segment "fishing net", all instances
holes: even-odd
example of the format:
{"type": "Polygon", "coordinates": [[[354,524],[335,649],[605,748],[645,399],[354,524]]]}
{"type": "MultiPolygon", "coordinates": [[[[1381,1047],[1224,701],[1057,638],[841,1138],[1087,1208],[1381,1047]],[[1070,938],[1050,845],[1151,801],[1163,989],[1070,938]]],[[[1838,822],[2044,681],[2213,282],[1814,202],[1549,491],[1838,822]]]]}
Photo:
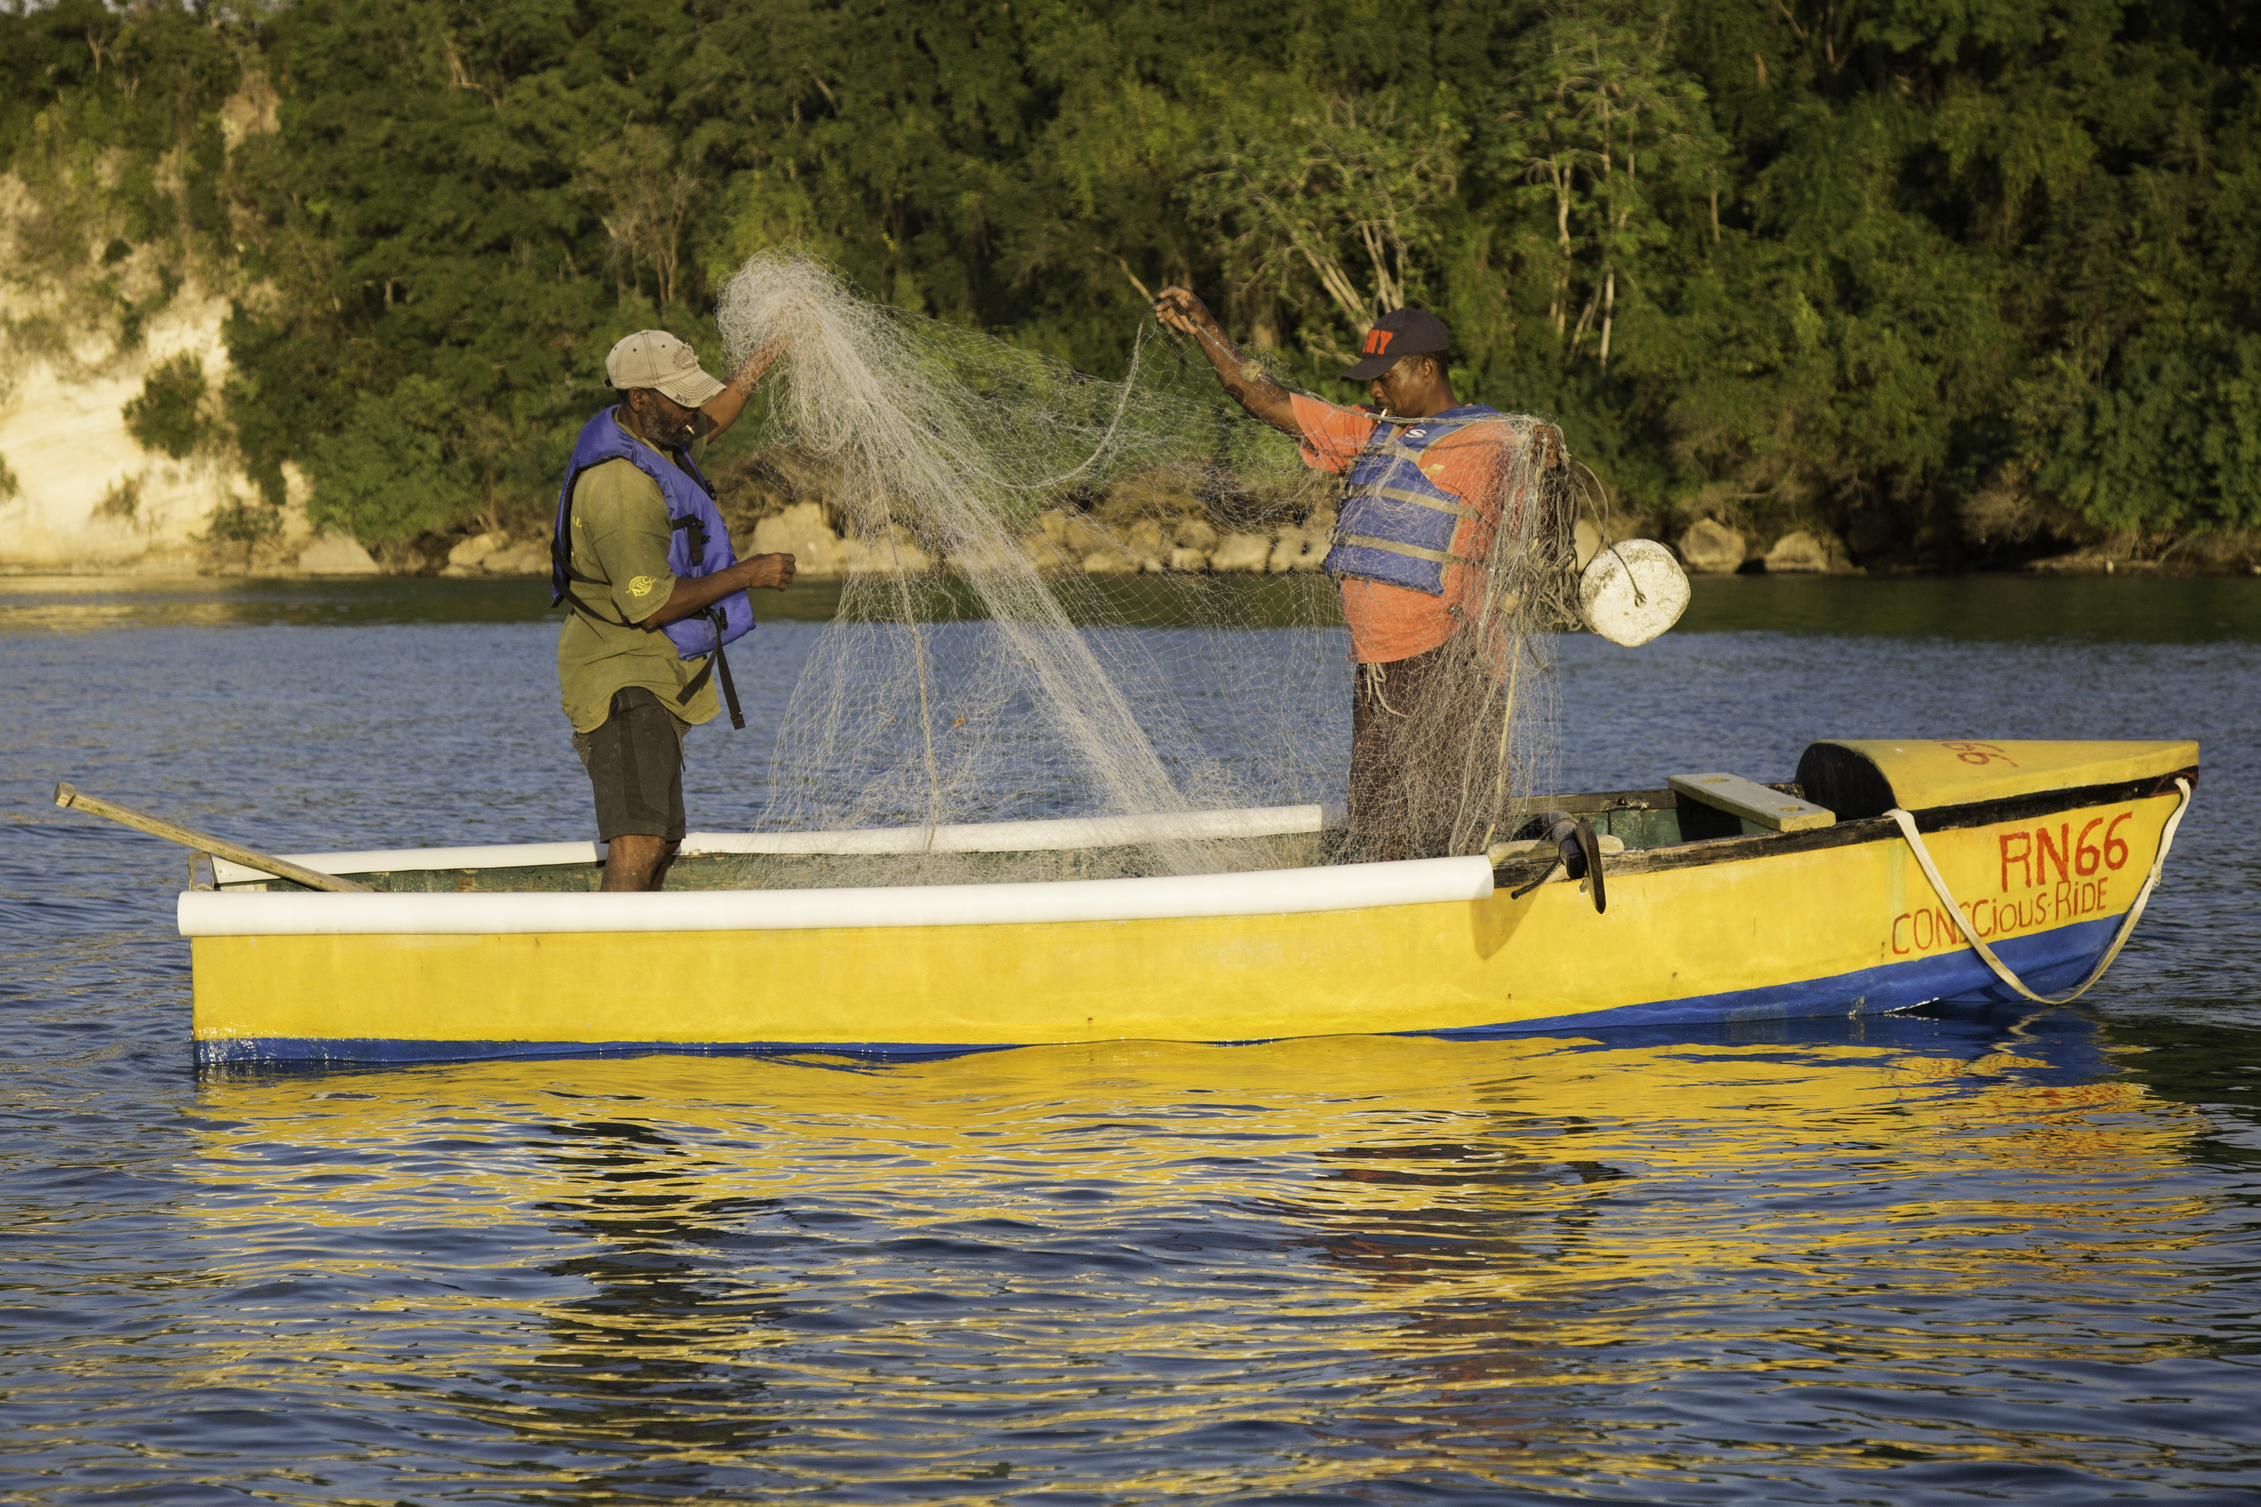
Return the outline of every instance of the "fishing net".
{"type": "MultiPolygon", "coordinates": [[[[1303,464],[1294,441],[1232,407],[1197,353],[1146,334],[1122,382],[1104,381],[1022,348],[862,300],[820,263],[783,252],[755,256],[727,286],[718,315],[731,360],[774,348],[765,442],[798,453],[826,472],[849,562],[837,606],[786,707],[774,751],[764,830],[920,829],[1067,816],[1113,817],[1345,802],[1356,673],[1334,583],[1321,573],[1342,483],[1303,464]]],[[[1429,676],[1419,709],[1397,706],[1385,681],[1374,714],[1427,728],[1358,803],[1409,822],[1405,851],[1374,852],[1353,833],[1329,843],[1326,856],[1349,859],[1479,852],[1550,773],[1546,634],[1566,621],[1574,492],[1556,433],[1525,415],[1487,424],[1500,519],[1485,553],[1485,586],[1467,613],[1447,672],[1429,676]]],[[[1162,836],[1110,848],[1105,873],[1229,872],[1281,862],[1276,843],[1162,836]]],[[[889,863],[885,883],[1027,877],[989,855],[978,865],[933,843],[889,863]]]]}

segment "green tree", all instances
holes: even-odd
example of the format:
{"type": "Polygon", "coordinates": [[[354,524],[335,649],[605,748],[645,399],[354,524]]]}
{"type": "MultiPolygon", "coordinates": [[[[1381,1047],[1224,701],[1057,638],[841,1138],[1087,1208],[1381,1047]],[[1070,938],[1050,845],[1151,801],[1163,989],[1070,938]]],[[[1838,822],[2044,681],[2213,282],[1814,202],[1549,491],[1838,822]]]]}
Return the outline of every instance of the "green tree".
{"type": "Polygon", "coordinates": [[[1392,309],[1430,300],[1426,263],[1441,243],[1440,213],[1455,200],[1466,131],[1440,109],[1410,120],[1394,92],[1368,98],[1334,97],[1315,102],[1280,121],[1262,114],[1222,123],[1185,192],[1196,215],[1216,229],[1225,269],[1243,297],[1260,286],[1304,316],[1300,329],[1306,348],[1319,363],[1347,362],[1373,320],[1392,309]]]}
{"type": "Polygon", "coordinates": [[[308,517],[314,524],[340,526],[365,542],[399,541],[441,528],[460,516],[470,480],[444,444],[445,423],[454,406],[452,395],[428,378],[410,376],[385,397],[365,395],[358,399],[338,432],[323,438],[308,458],[316,486],[308,517]]]}
{"type": "MultiPolygon", "coordinates": [[[[1659,219],[1660,198],[1677,191],[1683,204],[1708,198],[1716,179],[1716,149],[1701,86],[1673,64],[1667,46],[1674,7],[1660,4],[1608,5],[1588,2],[1541,16],[1521,40],[1528,63],[1509,83],[1500,102],[1500,126],[1491,151],[1497,177],[1531,186],[1507,201],[1523,211],[1525,261],[1545,279],[1548,322],[1563,356],[1575,359],[1591,334],[1595,361],[1608,367],[1621,277],[1636,285],[1649,281],[1653,257],[1673,239],[1659,219]],[[1541,209],[1553,233],[1544,242],[1530,235],[1530,208],[1541,209]]],[[[1657,266],[1656,280],[1669,280],[1672,268],[1657,266]]]]}
{"type": "Polygon", "coordinates": [[[206,445],[211,427],[204,410],[209,386],[199,356],[185,352],[153,367],[146,376],[141,394],[125,403],[122,411],[130,435],[146,449],[184,459],[206,445]]]}
{"type": "MultiPolygon", "coordinates": [[[[1456,0],[1396,13],[1314,0],[1237,11],[1177,0],[1094,8],[1041,0],[781,0],[764,7],[579,0],[284,0],[256,14],[62,0],[0,19],[0,145],[29,194],[7,276],[69,291],[78,325],[109,321],[125,347],[193,265],[240,279],[223,424],[275,500],[288,460],[306,466],[325,514],[381,536],[545,516],[572,433],[603,401],[601,354],[626,330],[664,323],[716,353],[706,312],[719,282],[752,251],[789,241],[820,253],[877,297],[1105,372],[1121,370],[1152,290],[1175,280],[1218,294],[1228,321],[1323,384],[1377,309],[1407,299],[1446,315],[1465,392],[1558,417],[1577,452],[1665,528],[1694,512],[1840,528],[1866,558],[1955,562],[1984,547],[1959,521],[1974,494],[2030,497],[2039,517],[2145,536],[2256,526],[2252,388],[2261,278],[2261,28],[2222,0],[2143,6],[2128,0],[1456,0]],[[262,78],[280,94],[278,134],[231,135],[222,103],[262,78]]],[[[28,316],[12,339],[62,341],[28,316]]]]}

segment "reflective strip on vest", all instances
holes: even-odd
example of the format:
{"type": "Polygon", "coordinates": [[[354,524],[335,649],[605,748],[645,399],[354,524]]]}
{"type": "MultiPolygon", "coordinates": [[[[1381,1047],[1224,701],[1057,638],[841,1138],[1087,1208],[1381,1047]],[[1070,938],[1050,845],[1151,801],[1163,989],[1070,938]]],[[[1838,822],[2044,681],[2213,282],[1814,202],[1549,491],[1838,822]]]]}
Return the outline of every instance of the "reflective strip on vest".
{"type": "Polygon", "coordinates": [[[1361,535],[1345,534],[1338,531],[1335,537],[1343,548],[1378,550],[1435,563],[1480,566],[1484,561],[1440,550],[1434,550],[1361,535]]]}
{"type": "Polygon", "coordinates": [[[1362,494],[1453,513],[1480,521],[1488,521],[1488,515],[1477,508],[1449,495],[1439,496],[1427,495],[1387,486],[1378,486],[1367,490],[1362,494]]]}

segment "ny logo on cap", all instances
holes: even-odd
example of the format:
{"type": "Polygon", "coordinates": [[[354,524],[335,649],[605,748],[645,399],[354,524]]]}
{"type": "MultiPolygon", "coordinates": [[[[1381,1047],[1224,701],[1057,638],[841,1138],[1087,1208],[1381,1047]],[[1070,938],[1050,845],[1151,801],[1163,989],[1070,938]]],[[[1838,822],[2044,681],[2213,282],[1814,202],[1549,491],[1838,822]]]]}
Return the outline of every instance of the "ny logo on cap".
{"type": "Polygon", "coordinates": [[[1362,349],[1362,354],[1370,356],[1384,354],[1395,332],[1375,327],[1368,335],[1362,349]]]}

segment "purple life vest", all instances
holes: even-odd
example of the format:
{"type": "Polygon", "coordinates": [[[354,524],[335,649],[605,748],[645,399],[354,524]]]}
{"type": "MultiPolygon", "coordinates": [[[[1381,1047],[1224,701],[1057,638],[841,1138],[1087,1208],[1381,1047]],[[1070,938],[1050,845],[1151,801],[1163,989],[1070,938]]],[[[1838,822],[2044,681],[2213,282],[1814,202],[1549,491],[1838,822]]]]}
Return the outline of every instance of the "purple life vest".
{"type": "MultiPolygon", "coordinates": [[[[608,409],[589,421],[578,437],[560,495],[552,546],[552,606],[571,598],[578,609],[596,615],[571,591],[571,581],[595,582],[571,568],[570,517],[574,487],[583,471],[605,461],[624,458],[660,485],[674,531],[668,554],[669,570],[678,577],[697,578],[731,567],[738,560],[706,482],[687,455],[681,467],[667,462],[652,448],[625,431],[608,409]]],[[[707,655],[753,630],[756,625],[748,597],[741,591],[716,602],[702,614],[663,625],[685,660],[707,655]]]]}
{"type": "Polygon", "coordinates": [[[1501,417],[1496,409],[1471,403],[1422,419],[1379,420],[1348,474],[1341,509],[1323,569],[1334,578],[1356,577],[1442,596],[1444,568],[1449,564],[1480,565],[1484,562],[1451,553],[1451,543],[1462,518],[1491,523],[1496,514],[1439,487],[1422,471],[1421,458],[1431,443],[1460,427],[1501,417]]]}
{"type": "MultiPolygon", "coordinates": [[[[670,519],[669,571],[680,578],[698,578],[730,567],[738,560],[707,483],[687,454],[673,465],[617,422],[611,408],[590,419],[578,436],[561,491],[552,539],[552,607],[565,602],[592,618],[619,626],[622,620],[599,613],[572,589],[572,582],[607,584],[573,569],[570,527],[574,489],[583,471],[609,460],[626,460],[651,477],[660,487],[670,519]]],[[[694,615],[662,625],[684,661],[713,655],[712,668],[719,666],[734,726],[744,727],[722,648],[756,628],[749,597],[743,590],[720,599],[694,615]]],[[[686,697],[694,692],[706,670],[683,689],[686,697]]]]}

